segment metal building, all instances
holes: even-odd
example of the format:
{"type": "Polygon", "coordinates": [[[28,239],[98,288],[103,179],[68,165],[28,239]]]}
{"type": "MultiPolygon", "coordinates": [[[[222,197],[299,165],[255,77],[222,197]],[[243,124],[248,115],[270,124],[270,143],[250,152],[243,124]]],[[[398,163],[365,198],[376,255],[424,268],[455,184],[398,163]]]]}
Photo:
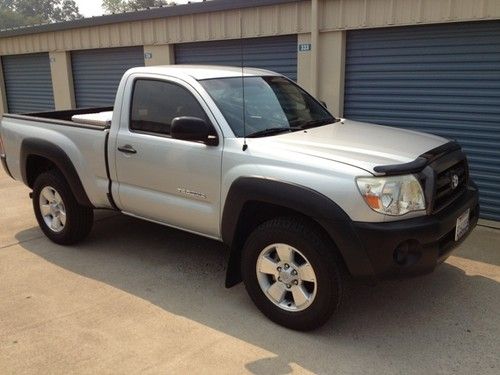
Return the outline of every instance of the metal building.
{"type": "Polygon", "coordinates": [[[348,32],[347,38],[344,111],[344,117],[433,133],[459,142],[467,154],[472,177],[481,189],[481,211],[484,218],[500,220],[500,21],[491,22],[446,24],[389,29],[378,29],[348,32]]]}
{"type": "Polygon", "coordinates": [[[5,87],[5,94],[9,111],[16,113],[27,112],[33,112],[54,109],[53,87],[48,53],[37,53],[33,54],[11,55],[2,57],[5,87]]]}
{"type": "Polygon", "coordinates": [[[297,35],[285,35],[283,36],[241,39],[220,41],[200,42],[177,44],[175,47],[175,62],[179,64],[213,64],[237,66],[241,65],[267,69],[275,71],[285,75],[294,80],[297,80],[297,35]]]}
{"type": "Polygon", "coordinates": [[[133,67],[144,66],[143,48],[139,47],[121,47],[119,48],[109,48],[71,51],[71,58],[75,103],[76,107],[80,108],[98,106],[110,106],[114,104],[115,94],[122,76],[125,71],[133,67]]]}
{"type": "Polygon", "coordinates": [[[500,0],[214,0],[203,2],[92,18],[62,23],[19,28],[0,31],[0,111],[23,112],[93,106],[111,105],[120,75],[131,66],[183,63],[221,64],[254,66],[275,70],[295,80],[328,105],[333,115],[435,133],[459,141],[467,153],[473,178],[479,184],[483,219],[497,227],[500,216],[500,0]]]}

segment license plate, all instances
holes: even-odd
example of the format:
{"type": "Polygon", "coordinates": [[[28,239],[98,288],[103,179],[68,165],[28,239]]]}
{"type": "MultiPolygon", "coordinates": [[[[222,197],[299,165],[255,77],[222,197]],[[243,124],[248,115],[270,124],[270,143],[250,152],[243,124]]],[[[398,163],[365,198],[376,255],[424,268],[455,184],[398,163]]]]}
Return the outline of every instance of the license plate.
{"type": "Polygon", "coordinates": [[[456,223],[455,237],[455,241],[457,241],[468,231],[469,225],[469,219],[470,209],[468,209],[468,210],[458,217],[456,223]]]}

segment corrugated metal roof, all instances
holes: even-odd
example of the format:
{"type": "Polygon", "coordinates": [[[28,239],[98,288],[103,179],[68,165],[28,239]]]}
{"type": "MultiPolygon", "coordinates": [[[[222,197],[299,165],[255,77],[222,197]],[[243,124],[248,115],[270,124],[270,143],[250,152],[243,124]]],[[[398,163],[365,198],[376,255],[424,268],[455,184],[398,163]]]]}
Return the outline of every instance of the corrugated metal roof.
{"type": "Polygon", "coordinates": [[[94,17],[78,19],[78,20],[56,23],[27,26],[0,30],[0,38],[14,36],[54,31],[109,24],[124,22],[136,21],[169,17],[186,15],[221,11],[280,4],[300,2],[305,0],[212,0],[180,5],[171,5],[162,7],[94,17]]]}

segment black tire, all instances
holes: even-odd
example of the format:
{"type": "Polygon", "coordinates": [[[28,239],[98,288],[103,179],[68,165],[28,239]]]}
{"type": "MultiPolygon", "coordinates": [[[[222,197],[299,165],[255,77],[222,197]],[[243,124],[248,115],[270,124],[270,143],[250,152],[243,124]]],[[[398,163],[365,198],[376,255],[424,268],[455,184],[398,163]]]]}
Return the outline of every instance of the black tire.
{"type": "Polygon", "coordinates": [[[299,217],[282,217],[265,222],[255,229],[248,238],[244,246],[242,256],[242,276],[248,293],[255,304],[269,319],[283,326],[296,330],[305,331],[315,329],[325,324],[340,305],[343,293],[343,263],[333,242],[320,230],[312,223],[299,217]],[[288,311],[278,306],[269,299],[260,287],[256,270],[258,258],[262,250],[271,245],[281,243],[289,245],[298,250],[305,256],[316,274],[316,294],[310,305],[301,311],[288,311]]]}
{"type": "Polygon", "coordinates": [[[39,174],[34,183],[32,199],[33,201],[33,206],[36,218],[41,229],[48,238],[57,244],[66,245],[74,244],[84,239],[89,233],[93,224],[93,209],[90,207],[81,206],[77,201],[64,177],[59,171],[53,170],[39,174]],[[63,228],[60,232],[56,232],[49,227],[42,216],[40,205],[40,194],[45,187],[51,187],[57,191],[61,197],[66,211],[66,220],[63,228]]]}

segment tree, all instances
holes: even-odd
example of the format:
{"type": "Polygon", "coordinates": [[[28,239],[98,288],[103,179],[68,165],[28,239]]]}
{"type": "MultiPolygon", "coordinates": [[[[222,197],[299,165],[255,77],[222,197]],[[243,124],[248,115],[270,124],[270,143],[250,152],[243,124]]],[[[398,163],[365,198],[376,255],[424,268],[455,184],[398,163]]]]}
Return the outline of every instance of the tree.
{"type": "Polygon", "coordinates": [[[60,7],[58,11],[58,16],[60,20],[64,21],[68,20],[72,20],[82,18],[82,16],[79,12],[79,10],[78,6],[74,0],[63,0],[60,7]]]}
{"type": "Polygon", "coordinates": [[[145,9],[153,7],[156,7],[163,6],[168,4],[168,2],[164,0],[129,0],[128,3],[129,7],[133,9],[134,10],[145,9]]]}
{"type": "Polygon", "coordinates": [[[103,0],[102,3],[102,7],[106,12],[111,13],[117,13],[124,12],[126,9],[126,5],[125,1],[121,0],[103,0]]]}
{"type": "Polygon", "coordinates": [[[118,13],[120,12],[145,9],[154,7],[158,7],[174,3],[173,1],[161,0],[103,0],[102,5],[103,9],[109,13],[118,13]]]}
{"type": "Polygon", "coordinates": [[[50,22],[59,22],[77,19],[82,17],[74,0],[2,0],[0,7],[0,28],[3,28],[50,22]]]}
{"type": "Polygon", "coordinates": [[[8,9],[0,9],[0,29],[10,28],[20,26],[40,23],[44,21],[39,17],[26,17],[22,15],[8,9]]]}

